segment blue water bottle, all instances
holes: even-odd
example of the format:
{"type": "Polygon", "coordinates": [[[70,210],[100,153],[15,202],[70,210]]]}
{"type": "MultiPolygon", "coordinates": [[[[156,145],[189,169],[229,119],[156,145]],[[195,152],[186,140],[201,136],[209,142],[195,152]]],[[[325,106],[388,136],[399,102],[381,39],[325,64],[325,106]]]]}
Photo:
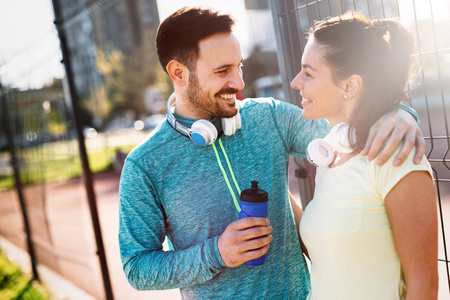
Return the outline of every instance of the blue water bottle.
{"type": "MultiPolygon", "coordinates": [[[[268,193],[258,188],[258,181],[252,181],[251,184],[252,184],[250,189],[247,189],[241,192],[240,201],[241,212],[239,214],[240,219],[247,217],[267,217],[268,213],[268,193]]],[[[255,266],[263,264],[266,260],[266,253],[264,255],[256,259],[251,260],[244,263],[249,266],[255,266]]]]}

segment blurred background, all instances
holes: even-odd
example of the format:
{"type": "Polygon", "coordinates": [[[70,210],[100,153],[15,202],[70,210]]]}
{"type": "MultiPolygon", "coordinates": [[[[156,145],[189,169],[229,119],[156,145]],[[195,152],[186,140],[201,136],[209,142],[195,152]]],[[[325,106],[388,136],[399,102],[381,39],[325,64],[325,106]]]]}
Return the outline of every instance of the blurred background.
{"type": "MultiPolygon", "coordinates": [[[[427,140],[427,155],[434,169],[440,224],[439,270],[440,274],[440,299],[450,299],[449,271],[446,228],[450,225],[450,172],[448,154],[450,147],[450,137],[448,124],[450,93],[450,0],[192,0],[0,0],[0,249],[12,260],[19,262],[32,278],[42,280],[60,299],[180,299],[178,290],[137,292],[127,283],[121,267],[117,238],[118,228],[118,182],[123,161],[129,151],[147,136],[165,117],[166,99],[173,90],[168,77],[159,65],[154,46],[156,31],[160,22],[171,13],[182,6],[209,6],[234,15],[237,20],[236,33],[240,39],[244,58],[243,74],[246,85],[241,97],[272,97],[300,105],[299,93],[290,88],[290,83],[300,69],[302,51],[306,42],[304,33],[313,21],[352,10],[375,18],[398,17],[411,31],[417,48],[414,54],[417,74],[409,83],[410,104],[420,113],[421,127],[427,140]]],[[[291,158],[290,188],[305,207],[310,199],[314,171],[301,160],[291,158]]]]}

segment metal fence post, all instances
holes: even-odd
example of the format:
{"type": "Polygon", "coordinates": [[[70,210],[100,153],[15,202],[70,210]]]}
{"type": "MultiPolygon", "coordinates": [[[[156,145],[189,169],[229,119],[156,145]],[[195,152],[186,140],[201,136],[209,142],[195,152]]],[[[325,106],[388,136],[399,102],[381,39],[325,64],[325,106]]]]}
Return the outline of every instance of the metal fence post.
{"type": "Polygon", "coordinates": [[[103,281],[103,283],[106,299],[113,299],[113,295],[107,264],[98,215],[95,192],[94,191],[92,173],[90,169],[83,133],[83,127],[79,102],[79,98],[75,86],[70,58],[70,55],[65,33],[63,26],[64,23],[61,11],[61,7],[58,0],[52,0],[55,18],[54,22],[59,36],[62,55],[64,65],[68,84],[76,130],[78,141],[80,156],[83,172],[84,182],[86,190],[94,232],[97,248],[103,281]]]}
{"type": "Polygon", "coordinates": [[[33,279],[38,281],[40,280],[39,275],[37,269],[37,264],[36,257],[32,240],[27,208],[25,202],[25,198],[23,192],[23,188],[20,173],[20,169],[18,164],[18,160],[16,154],[16,149],[15,145],[14,136],[10,128],[10,123],[8,118],[6,97],[2,86],[0,82],[0,92],[1,110],[3,113],[3,117],[5,132],[7,140],[9,146],[8,148],[10,153],[16,188],[18,196],[22,214],[24,225],[24,229],[27,237],[26,241],[28,250],[30,256],[33,279]]]}

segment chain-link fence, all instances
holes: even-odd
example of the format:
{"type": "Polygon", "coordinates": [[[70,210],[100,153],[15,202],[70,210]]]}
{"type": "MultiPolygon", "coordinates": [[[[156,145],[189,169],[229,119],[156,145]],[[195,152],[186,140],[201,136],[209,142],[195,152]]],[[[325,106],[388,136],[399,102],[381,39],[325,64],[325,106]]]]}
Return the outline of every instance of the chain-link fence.
{"type": "MultiPolygon", "coordinates": [[[[7,88],[1,91],[2,111],[8,112],[1,117],[2,129],[2,137],[8,137],[10,151],[1,151],[2,169],[0,195],[0,235],[30,253],[34,269],[37,264],[44,265],[68,279],[91,294],[102,298],[101,288],[96,288],[91,282],[100,282],[98,263],[94,263],[96,259],[96,247],[93,241],[92,226],[89,216],[83,183],[80,178],[82,172],[77,145],[74,139],[73,122],[68,112],[61,86],[53,92],[38,91],[22,91],[7,88]],[[57,125],[60,129],[52,128],[57,125]]],[[[35,277],[40,276],[35,272],[35,277]]]]}
{"type": "Polygon", "coordinates": [[[166,95],[169,91],[166,77],[161,75],[154,48],[154,38],[159,19],[155,0],[138,1],[72,0],[44,0],[32,1],[0,1],[0,24],[3,34],[8,35],[8,28],[13,34],[8,37],[14,40],[15,48],[2,47],[0,61],[0,241],[11,243],[29,253],[34,277],[40,278],[38,266],[46,266],[97,299],[113,299],[99,222],[91,172],[109,171],[115,172],[114,179],[117,188],[118,173],[125,154],[145,136],[145,131],[159,122],[161,118],[146,122],[146,116],[162,112],[166,95]],[[30,13],[43,14],[41,18],[26,18],[30,13]],[[38,22],[49,22],[47,27],[38,22]]]}
{"type": "MultiPolygon", "coordinates": [[[[17,20],[24,32],[13,32],[27,40],[11,53],[3,52],[0,64],[0,102],[1,106],[0,125],[0,234],[2,238],[30,253],[33,276],[39,278],[38,265],[43,265],[69,280],[90,294],[100,298],[104,297],[97,255],[97,248],[93,240],[92,223],[86,201],[86,191],[81,179],[82,171],[78,147],[75,137],[74,122],[70,105],[64,92],[63,68],[61,64],[61,51],[56,31],[52,23],[51,2],[38,4],[47,4],[50,13],[45,16],[49,26],[41,26],[26,19],[17,20]],[[27,32],[34,32],[37,36],[27,39],[27,32]],[[36,33],[34,26],[43,29],[36,33]]],[[[2,3],[5,9],[1,11],[2,27],[15,26],[14,22],[9,19],[8,12],[20,6],[40,10],[32,4],[17,2],[2,3]]]]}
{"type": "MultiPolygon", "coordinates": [[[[450,138],[448,122],[450,99],[450,1],[445,0],[296,0],[270,0],[278,41],[280,66],[284,93],[288,96],[286,100],[299,105],[301,101],[299,93],[290,88],[289,84],[301,68],[301,56],[306,42],[305,33],[315,20],[319,20],[329,16],[336,16],[348,11],[359,11],[366,15],[374,18],[393,17],[399,17],[402,23],[411,30],[417,49],[413,56],[418,63],[417,75],[409,84],[409,92],[412,105],[418,112],[421,120],[421,127],[426,137],[427,147],[427,156],[433,168],[439,209],[440,229],[439,264],[440,286],[440,299],[448,299],[450,286],[449,263],[447,240],[450,221],[450,168],[448,154],[450,147],[450,138]]],[[[300,177],[309,178],[307,173],[300,169],[297,173],[300,177]]],[[[310,180],[303,180],[303,187],[310,188],[310,180]]],[[[303,196],[310,197],[310,192],[303,196]]],[[[298,162],[300,166],[304,166],[302,162],[298,162]]]]}

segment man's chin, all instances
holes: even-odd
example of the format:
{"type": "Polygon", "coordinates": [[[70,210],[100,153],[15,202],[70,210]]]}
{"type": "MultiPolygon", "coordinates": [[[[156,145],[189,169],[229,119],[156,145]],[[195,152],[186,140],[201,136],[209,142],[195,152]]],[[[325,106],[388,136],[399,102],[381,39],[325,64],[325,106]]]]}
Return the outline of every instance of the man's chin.
{"type": "Polygon", "coordinates": [[[235,105],[234,107],[230,109],[225,112],[224,113],[223,119],[224,118],[231,118],[238,114],[238,110],[235,105]]]}

